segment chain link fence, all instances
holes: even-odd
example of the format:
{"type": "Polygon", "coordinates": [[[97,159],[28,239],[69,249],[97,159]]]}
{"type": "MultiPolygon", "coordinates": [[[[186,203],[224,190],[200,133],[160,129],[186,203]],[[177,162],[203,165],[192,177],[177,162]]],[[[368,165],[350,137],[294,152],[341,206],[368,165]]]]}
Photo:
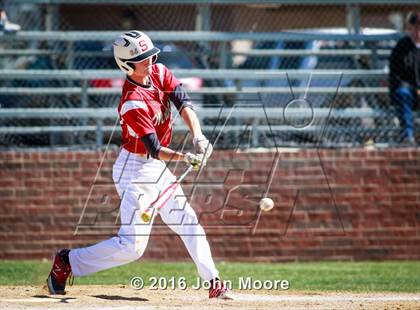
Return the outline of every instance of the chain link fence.
{"type": "MultiPolygon", "coordinates": [[[[420,29],[420,17],[413,23],[405,23],[409,11],[420,11],[413,1],[402,1],[397,4],[389,4],[385,1],[371,1],[358,5],[334,4],[315,4],[311,1],[266,1],[258,2],[244,1],[240,4],[185,1],[175,5],[164,1],[147,4],[143,1],[84,1],[70,1],[15,0],[7,2],[5,7],[11,20],[23,26],[21,33],[0,35],[0,144],[2,148],[67,146],[76,147],[98,146],[109,142],[119,144],[119,132],[112,135],[123,77],[116,69],[110,45],[120,32],[135,29],[147,32],[161,50],[158,61],[169,67],[181,80],[195,101],[205,132],[210,135],[222,131],[218,148],[255,147],[318,147],[357,147],[369,145],[386,146],[413,146],[420,141],[418,127],[420,119],[417,95],[420,84],[420,48],[400,53],[391,74],[413,73],[415,79],[398,81],[391,98],[389,88],[390,56],[395,45],[409,29],[412,38],[420,29]],[[104,116],[98,117],[91,110],[108,109],[104,116]],[[21,109],[33,109],[34,113],[23,118],[21,109]],[[50,113],[47,109],[62,109],[62,116],[50,113]],[[88,118],[73,109],[86,109],[88,118]]],[[[174,143],[178,143],[187,129],[177,122],[174,143]]]]}

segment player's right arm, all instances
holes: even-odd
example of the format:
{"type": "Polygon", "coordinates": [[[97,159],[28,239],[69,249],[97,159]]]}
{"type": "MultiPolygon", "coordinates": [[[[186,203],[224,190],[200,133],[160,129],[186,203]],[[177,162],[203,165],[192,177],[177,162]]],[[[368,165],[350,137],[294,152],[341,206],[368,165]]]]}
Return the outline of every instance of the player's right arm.
{"type": "Polygon", "coordinates": [[[206,161],[203,154],[193,154],[188,152],[184,154],[185,153],[178,152],[166,147],[161,147],[159,153],[159,159],[166,161],[183,161],[190,165],[192,165],[195,170],[199,170],[200,166],[205,165],[206,161]]]}

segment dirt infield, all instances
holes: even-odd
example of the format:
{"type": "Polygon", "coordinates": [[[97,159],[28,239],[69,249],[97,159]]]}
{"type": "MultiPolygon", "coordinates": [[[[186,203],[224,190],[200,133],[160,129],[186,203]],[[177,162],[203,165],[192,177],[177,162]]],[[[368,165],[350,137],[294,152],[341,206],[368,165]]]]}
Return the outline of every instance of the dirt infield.
{"type": "Polygon", "coordinates": [[[66,296],[49,296],[44,288],[31,286],[0,286],[0,309],[131,309],[196,309],[203,310],[219,308],[228,309],[420,309],[420,294],[398,293],[343,293],[272,291],[257,291],[235,292],[236,300],[223,301],[219,300],[208,300],[206,291],[189,289],[185,290],[152,291],[148,289],[137,291],[127,286],[122,285],[118,286],[77,285],[69,288],[66,296]]]}

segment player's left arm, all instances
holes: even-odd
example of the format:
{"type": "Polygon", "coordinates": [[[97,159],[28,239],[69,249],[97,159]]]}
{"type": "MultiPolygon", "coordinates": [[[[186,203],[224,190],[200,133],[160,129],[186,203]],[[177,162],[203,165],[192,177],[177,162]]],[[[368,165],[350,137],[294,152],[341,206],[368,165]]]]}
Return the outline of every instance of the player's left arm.
{"type": "Polygon", "coordinates": [[[170,94],[170,98],[173,103],[179,112],[185,123],[188,127],[192,135],[193,139],[194,149],[195,153],[200,154],[204,154],[206,160],[211,154],[213,149],[207,138],[203,135],[199,120],[193,108],[193,105],[188,95],[180,83],[175,88],[170,94]]]}
{"type": "Polygon", "coordinates": [[[199,120],[193,108],[193,105],[189,96],[185,90],[182,85],[166,67],[162,67],[162,71],[164,75],[165,86],[166,84],[165,90],[169,92],[169,97],[171,101],[177,109],[187,126],[188,126],[193,138],[194,150],[196,154],[203,154],[206,160],[211,155],[213,148],[206,137],[203,135],[200,124],[199,120]]]}
{"type": "Polygon", "coordinates": [[[212,144],[208,140],[203,134],[201,128],[200,123],[195,111],[189,107],[185,107],[181,112],[181,116],[188,127],[193,137],[194,151],[198,154],[204,154],[205,158],[209,158],[213,150],[212,144]]]}

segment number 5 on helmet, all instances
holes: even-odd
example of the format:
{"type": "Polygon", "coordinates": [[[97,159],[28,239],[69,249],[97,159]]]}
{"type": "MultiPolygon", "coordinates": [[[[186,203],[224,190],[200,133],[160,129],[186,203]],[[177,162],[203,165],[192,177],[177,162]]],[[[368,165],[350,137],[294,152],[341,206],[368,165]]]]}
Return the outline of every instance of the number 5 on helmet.
{"type": "Polygon", "coordinates": [[[120,69],[129,76],[133,74],[134,70],[134,64],[142,61],[150,57],[153,57],[153,62],[155,62],[157,58],[157,54],[161,51],[158,48],[154,47],[153,43],[149,37],[145,34],[139,31],[131,31],[123,34],[118,37],[113,44],[114,57],[117,64],[120,69]]]}

